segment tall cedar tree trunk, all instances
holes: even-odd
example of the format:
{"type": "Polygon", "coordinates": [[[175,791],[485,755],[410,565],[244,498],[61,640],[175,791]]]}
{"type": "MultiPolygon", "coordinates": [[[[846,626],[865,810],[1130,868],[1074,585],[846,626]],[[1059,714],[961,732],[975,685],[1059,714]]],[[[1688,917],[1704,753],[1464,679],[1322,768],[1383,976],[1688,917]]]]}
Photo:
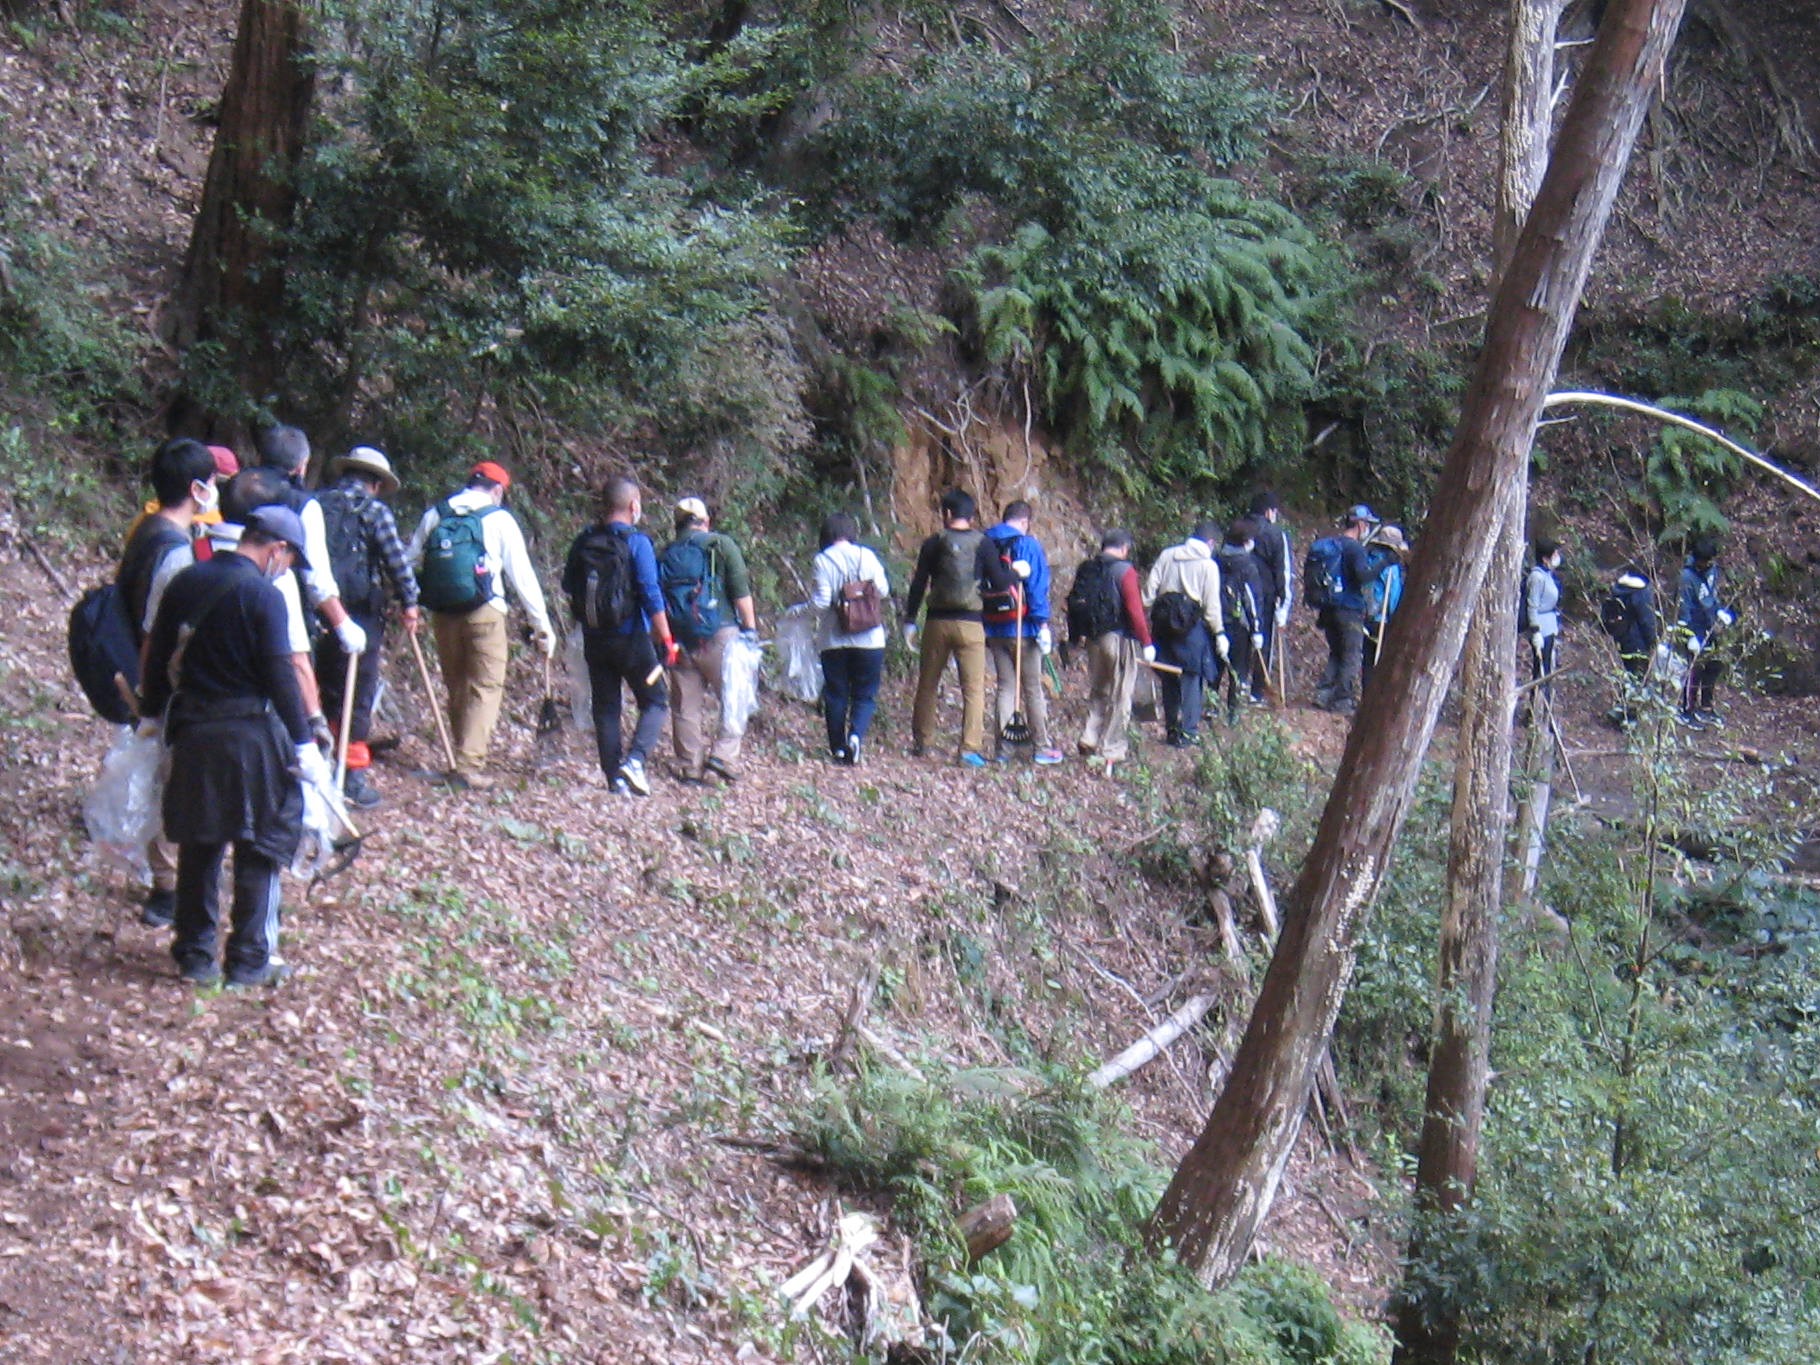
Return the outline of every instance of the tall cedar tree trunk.
{"type": "Polygon", "coordinates": [[[282,273],[274,257],[274,235],[289,225],[294,202],[294,172],[303,151],[314,80],[308,57],[308,16],[303,6],[286,0],[243,0],[229,75],[221,99],[219,125],[182,273],[174,294],[170,320],[171,338],[183,349],[199,341],[219,339],[235,348],[234,369],[255,399],[267,397],[277,377],[277,361],[269,331],[282,297],[282,273]]]}
{"type": "MultiPolygon", "coordinates": [[[[1492,565],[1474,608],[1462,677],[1463,718],[1457,741],[1446,894],[1438,939],[1436,1002],[1415,1192],[1417,1210],[1428,1218],[1445,1217],[1473,1199],[1488,1076],[1510,797],[1511,727],[1516,694],[1512,644],[1517,630],[1512,592],[1522,573],[1528,463],[1524,459],[1507,495],[1492,565]]],[[[1512,0],[1494,242],[1500,274],[1506,268],[1546,169],[1554,99],[1554,52],[1563,0],[1512,0]]],[[[1459,1347],[1459,1319],[1451,1304],[1424,1304],[1420,1283],[1431,1224],[1417,1220],[1407,1250],[1405,1291],[1398,1309],[1393,1365],[1454,1365],[1459,1347]]]]}
{"type": "Polygon", "coordinates": [[[1541,403],[1552,382],[1590,264],[1686,0],[1611,0],[1536,203],[1494,299],[1486,339],[1437,488],[1436,499],[1379,675],[1365,696],[1309,856],[1285,904],[1284,929],[1229,1076],[1209,1121],[1170,1183],[1145,1233],[1153,1252],[1170,1247],[1210,1285],[1225,1284],[1239,1271],[1281,1177],[1351,970],[1357,920],[1374,897],[1410,801],[1447,686],[1458,663],[1471,609],[1487,576],[1508,491],[1527,459],[1541,403]]]}

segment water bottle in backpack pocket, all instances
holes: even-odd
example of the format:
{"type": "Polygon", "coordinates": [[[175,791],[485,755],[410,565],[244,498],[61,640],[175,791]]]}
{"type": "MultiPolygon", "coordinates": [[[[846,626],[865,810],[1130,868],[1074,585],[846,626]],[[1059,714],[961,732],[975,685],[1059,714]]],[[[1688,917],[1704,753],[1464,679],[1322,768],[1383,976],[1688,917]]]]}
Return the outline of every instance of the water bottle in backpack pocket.
{"type": "Polygon", "coordinates": [[[1304,604],[1309,608],[1318,611],[1336,603],[1344,592],[1343,567],[1344,561],[1339,537],[1330,536],[1317,539],[1311,544],[1304,561],[1303,572],[1304,604]]]}

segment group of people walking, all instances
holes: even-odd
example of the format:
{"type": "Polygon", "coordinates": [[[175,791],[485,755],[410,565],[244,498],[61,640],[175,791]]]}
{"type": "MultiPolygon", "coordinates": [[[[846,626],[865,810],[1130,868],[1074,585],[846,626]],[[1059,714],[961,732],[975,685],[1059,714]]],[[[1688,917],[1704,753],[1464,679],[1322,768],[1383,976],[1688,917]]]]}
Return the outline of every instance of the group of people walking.
{"type": "MultiPolygon", "coordinates": [[[[277,950],[278,876],[300,844],[304,784],[331,783],[329,756],[342,757],[341,792],[357,810],[379,805],[369,742],[391,605],[412,638],[428,616],[446,686],[450,783],[471,790],[491,787],[488,758],[504,695],[514,607],[548,668],[559,638],[521,527],[507,507],[512,475],[493,461],[474,464],[464,485],[426,509],[406,543],[387,501],[401,485],[384,453],[362,445],[329,462],[327,487],[305,490],[311,445],[298,428],[278,425],[258,435],[258,463],[243,469],[233,451],[178,438],[157,449],[150,470],[155,498],[131,527],[112,590],[132,651],[112,679],[171,756],[144,922],[174,928],[173,953],[186,979],[216,981],[220,873],[227,848],[235,851],[227,983],[266,984],[285,975],[277,950]]],[[[1030,502],[1015,499],[983,530],[974,497],[955,488],[940,498],[942,527],[919,545],[904,603],[901,636],[918,657],[909,752],[937,750],[940,693],[952,662],[961,693],[956,762],[977,769],[1027,753],[1041,767],[1065,762],[1044,686],[1073,655],[1084,659],[1089,688],[1076,753],[1108,766],[1127,757],[1139,678],[1154,677],[1169,746],[1190,748],[1203,737],[1210,696],[1230,724],[1285,684],[1280,654],[1295,595],[1295,554],[1276,496],[1264,491],[1227,527],[1203,519],[1139,575],[1129,531],[1107,529],[1061,593],[1030,502]],[[994,704],[988,731],[987,664],[992,663],[994,704]]],[[[753,582],[742,550],[697,496],[677,501],[663,548],[645,531],[642,487],[628,476],[607,483],[598,512],[570,543],[560,577],[588,677],[600,780],[617,795],[648,796],[652,756],[668,718],[680,782],[736,781],[743,735],[722,706],[731,651],[758,648],[753,582]],[[621,715],[627,693],[636,711],[627,739],[621,715]]],[[[891,579],[850,515],[824,519],[810,584],[829,758],[838,766],[862,763],[884,673],[891,579]]],[[[1303,560],[1303,596],[1328,644],[1315,704],[1343,715],[1353,711],[1401,598],[1408,537],[1356,504],[1303,560]]],[[[1679,631],[1692,660],[1681,712],[1688,725],[1714,725],[1712,638],[1733,620],[1720,598],[1716,546],[1697,542],[1683,572],[1679,631]]],[[[1627,566],[1600,612],[1632,677],[1647,676],[1660,654],[1652,588],[1639,568],[1627,566]]],[[[1539,540],[1519,613],[1543,687],[1559,667],[1561,545],[1539,540]]],[[[92,699],[111,690],[83,678],[92,699]]]]}

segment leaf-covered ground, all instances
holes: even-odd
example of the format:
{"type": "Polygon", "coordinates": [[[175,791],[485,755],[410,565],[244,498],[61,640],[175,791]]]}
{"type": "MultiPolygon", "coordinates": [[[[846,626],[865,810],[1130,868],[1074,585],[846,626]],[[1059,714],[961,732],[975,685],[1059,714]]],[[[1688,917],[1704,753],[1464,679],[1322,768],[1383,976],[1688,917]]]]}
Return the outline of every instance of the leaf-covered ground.
{"type": "MultiPolygon", "coordinates": [[[[133,888],[94,862],[78,812],[109,736],[64,677],[63,597],[22,557],[0,577],[7,725],[4,869],[6,1030],[0,1038],[0,1353],[17,1360],[727,1359],[761,1357],[781,1318],[771,1289],[821,1247],[834,1193],[816,1178],[718,1140],[786,1135],[869,962],[884,968],[869,1025],[901,1054],[996,1066],[1029,1055],[1085,1070],[1123,1046],[1216,974],[1217,935],[1188,921],[1198,893],[1153,888],[1120,859],[1168,817],[1167,792],[1185,773],[1157,756],[1139,779],[1114,785],[1073,763],[1042,775],[1026,763],[981,774],[903,757],[901,682],[894,685],[870,763],[857,774],[824,763],[809,710],[773,700],[752,737],[749,773],[732,789],[687,788],[663,779],[648,802],[613,798],[595,783],[578,734],[555,766],[531,772],[535,681],[521,660],[495,752],[507,780],[492,794],[455,794],[412,775],[434,759],[427,722],[378,768],[388,800],[354,869],[309,897],[289,884],[284,953],[299,975],[274,993],[197,993],[174,977],[166,933],[138,926],[133,888]]],[[[1269,1240],[1319,1261],[1351,1302],[1370,1302],[1385,1279],[1365,1182],[1309,1137],[1269,1240]]],[[[1217,1026],[1128,1083],[1133,1123],[1165,1161],[1182,1150],[1210,1103],[1208,1063],[1230,1040],[1217,1026]]]]}

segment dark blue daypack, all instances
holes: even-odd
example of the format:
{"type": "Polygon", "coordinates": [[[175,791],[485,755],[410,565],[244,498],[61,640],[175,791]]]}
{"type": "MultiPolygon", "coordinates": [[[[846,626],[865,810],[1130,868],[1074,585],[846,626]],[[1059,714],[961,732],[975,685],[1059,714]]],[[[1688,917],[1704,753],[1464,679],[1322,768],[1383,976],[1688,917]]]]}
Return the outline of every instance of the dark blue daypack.
{"type": "Polygon", "coordinates": [[[1304,604],[1309,608],[1317,611],[1340,602],[1345,592],[1343,573],[1343,555],[1339,536],[1330,536],[1315,540],[1310,546],[1304,561],[1304,604]]]}
{"type": "Polygon", "coordinates": [[[695,530],[675,540],[663,551],[658,564],[659,580],[672,633],[685,648],[696,648],[712,638],[724,623],[724,590],[715,560],[711,538],[705,533],[695,530]]]}
{"type": "Polygon", "coordinates": [[[111,581],[86,592],[71,612],[68,633],[68,649],[73,672],[85,696],[100,717],[116,724],[131,724],[136,718],[125,693],[137,690],[139,651],[124,592],[111,581]]]}

